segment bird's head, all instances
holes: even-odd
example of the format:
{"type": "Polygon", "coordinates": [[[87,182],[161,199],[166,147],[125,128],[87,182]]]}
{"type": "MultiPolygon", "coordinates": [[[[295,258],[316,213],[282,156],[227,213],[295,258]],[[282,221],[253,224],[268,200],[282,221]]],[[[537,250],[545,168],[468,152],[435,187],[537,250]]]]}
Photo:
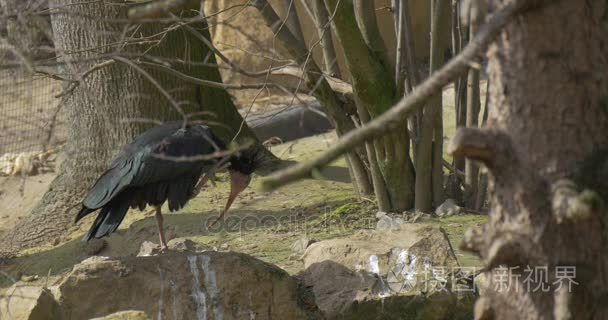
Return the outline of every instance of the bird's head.
{"type": "Polygon", "coordinates": [[[260,151],[254,148],[251,148],[237,153],[230,158],[230,165],[227,167],[230,174],[231,186],[230,194],[224,210],[223,214],[227,212],[233,202],[240,193],[247,188],[251,180],[251,174],[259,167],[261,160],[261,156],[260,151]]]}

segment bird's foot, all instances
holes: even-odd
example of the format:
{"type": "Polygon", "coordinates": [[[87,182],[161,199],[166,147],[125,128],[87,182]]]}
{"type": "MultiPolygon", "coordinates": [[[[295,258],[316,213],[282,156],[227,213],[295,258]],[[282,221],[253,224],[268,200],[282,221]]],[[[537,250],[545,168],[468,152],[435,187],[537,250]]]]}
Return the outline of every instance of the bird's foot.
{"type": "Polygon", "coordinates": [[[218,216],[217,218],[213,219],[213,221],[207,226],[212,227],[213,227],[221,221],[222,223],[224,222],[223,215],[218,216]]]}

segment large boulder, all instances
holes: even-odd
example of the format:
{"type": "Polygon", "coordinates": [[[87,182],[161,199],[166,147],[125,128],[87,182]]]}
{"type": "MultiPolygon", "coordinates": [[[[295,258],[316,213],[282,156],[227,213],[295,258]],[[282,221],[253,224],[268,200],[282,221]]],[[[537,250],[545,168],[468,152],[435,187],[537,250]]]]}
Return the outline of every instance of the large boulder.
{"type": "Polygon", "coordinates": [[[41,287],[23,285],[22,283],[17,283],[4,292],[0,297],[0,319],[27,320],[51,320],[60,319],[58,306],[53,296],[49,290],[41,287]]]}
{"type": "Polygon", "coordinates": [[[302,275],[304,284],[312,289],[316,303],[327,319],[471,319],[474,296],[472,288],[462,284],[458,276],[460,272],[459,266],[445,233],[438,227],[421,224],[405,224],[396,229],[361,232],[349,237],[322,241],[312,244],[302,256],[306,269],[302,275]]]}
{"type": "Polygon", "coordinates": [[[71,272],[59,283],[55,289],[60,302],[63,317],[67,319],[86,319],[103,316],[125,310],[143,310],[150,318],[179,319],[314,319],[318,316],[314,303],[308,302],[294,279],[277,267],[244,254],[208,251],[200,253],[170,252],[156,256],[128,257],[117,259],[112,259],[101,257],[92,257],[75,266],[71,272]]]}

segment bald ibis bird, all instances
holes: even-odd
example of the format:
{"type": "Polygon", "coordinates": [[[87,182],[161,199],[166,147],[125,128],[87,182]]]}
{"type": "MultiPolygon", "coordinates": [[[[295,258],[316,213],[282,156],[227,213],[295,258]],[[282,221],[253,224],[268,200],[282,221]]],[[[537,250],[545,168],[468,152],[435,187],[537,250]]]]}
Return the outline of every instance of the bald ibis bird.
{"type": "MultiPolygon", "coordinates": [[[[82,201],[82,208],[75,218],[76,223],[89,214],[99,210],[97,217],[83,240],[104,237],[115,231],[123,220],[129,207],[143,209],[148,205],[154,206],[160,242],[162,249],[167,249],[163,226],[161,207],[167,200],[169,211],[176,211],[183,208],[192,196],[203,173],[209,174],[223,164],[228,166],[231,183],[231,190],[225,207],[218,220],[227,212],[237,195],[247,187],[250,181],[252,172],[256,169],[258,157],[255,151],[247,150],[229,155],[224,152],[224,157],[217,157],[218,152],[226,151],[226,146],[207,126],[198,124],[183,126],[183,122],[169,122],[153,128],[140,135],[121,152],[112,163],[107,171],[100,176],[82,201]]],[[[207,176],[200,180],[203,184],[207,176]]]]}

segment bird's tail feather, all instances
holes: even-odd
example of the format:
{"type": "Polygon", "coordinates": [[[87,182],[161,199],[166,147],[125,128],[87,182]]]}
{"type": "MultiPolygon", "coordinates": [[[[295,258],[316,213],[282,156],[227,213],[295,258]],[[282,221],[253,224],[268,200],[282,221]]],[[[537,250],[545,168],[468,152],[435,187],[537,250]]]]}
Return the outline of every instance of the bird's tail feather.
{"type": "Polygon", "coordinates": [[[81,210],[80,211],[77,215],[75,219],[74,223],[76,223],[84,217],[93,212],[97,210],[98,209],[91,209],[83,205],[81,210]]]}
{"type": "Polygon", "coordinates": [[[93,238],[101,238],[110,234],[116,230],[124,218],[129,208],[130,204],[128,200],[123,197],[117,197],[103,207],[98,214],[93,224],[82,240],[88,241],[93,238]]]}

